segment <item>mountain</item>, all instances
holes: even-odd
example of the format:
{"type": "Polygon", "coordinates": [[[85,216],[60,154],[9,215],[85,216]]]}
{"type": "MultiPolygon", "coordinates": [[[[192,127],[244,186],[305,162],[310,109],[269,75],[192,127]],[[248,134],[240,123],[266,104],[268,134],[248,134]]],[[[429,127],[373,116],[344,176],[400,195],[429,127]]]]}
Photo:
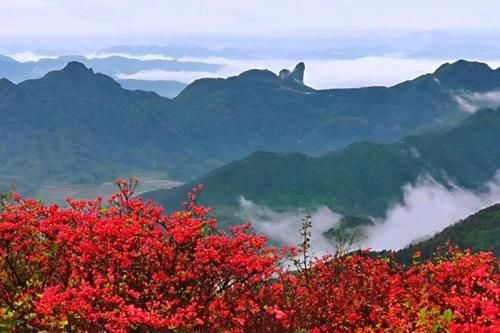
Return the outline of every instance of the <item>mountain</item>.
{"type": "Polygon", "coordinates": [[[258,204],[280,210],[295,207],[312,208],[324,205],[344,215],[367,216],[383,216],[389,204],[402,198],[402,185],[416,183],[421,176],[427,175],[444,184],[450,181],[469,189],[480,190],[485,182],[491,179],[500,167],[500,110],[484,109],[468,117],[458,126],[451,129],[408,137],[394,144],[380,144],[365,142],[355,143],[342,150],[331,152],[319,157],[313,157],[298,153],[282,153],[258,152],[217,169],[181,187],[169,190],[152,192],[145,195],[169,209],[177,208],[191,188],[202,182],[206,187],[199,201],[214,208],[216,212],[228,218],[238,210],[240,195],[258,204]]]}
{"type": "Polygon", "coordinates": [[[43,58],[38,61],[22,62],[18,62],[13,59],[4,56],[0,57],[0,78],[3,77],[15,82],[20,82],[29,79],[33,79],[41,77],[50,71],[63,69],[67,63],[74,62],[79,62],[93,69],[98,72],[113,76],[120,74],[133,74],[141,71],[150,70],[177,71],[185,71],[214,72],[220,69],[221,65],[201,62],[170,60],[142,60],[134,59],[118,56],[112,56],[100,58],[88,58],[84,56],[76,55],[70,55],[54,58],[43,58]]]}
{"type": "MultiPolygon", "coordinates": [[[[475,100],[500,88],[500,72],[480,63],[460,61],[445,65],[432,74],[428,74],[392,87],[374,87],[351,89],[314,90],[303,83],[305,64],[300,64],[288,75],[279,76],[267,70],[251,70],[227,79],[200,79],[189,85],[174,99],[164,98],[153,93],[123,89],[116,81],[77,62],[71,62],[62,70],[50,72],[39,79],[30,80],[17,84],[3,79],[0,84],[0,129],[4,139],[0,143],[0,185],[15,182],[20,186],[35,188],[43,183],[64,182],[98,182],[138,172],[150,171],[161,172],[176,180],[189,180],[215,168],[262,150],[286,153],[295,152],[318,156],[362,140],[384,143],[394,142],[410,134],[431,130],[438,131],[460,122],[468,113],[461,108],[465,100],[469,111],[475,100]]],[[[293,154],[286,158],[299,162],[310,159],[300,154],[293,154]]],[[[350,207],[349,198],[339,199],[338,207],[350,207]]],[[[268,158],[266,154],[256,154],[253,159],[268,158]]],[[[412,178],[401,171],[401,180],[412,178]]]]}
{"type": "Polygon", "coordinates": [[[470,249],[475,252],[480,251],[492,251],[496,257],[500,257],[500,204],[497,204],[480,211],[446,228],[429,239],[409,246],[396,252],[395,256],[397,260],[406,263],[410,263],[412,255],[417,251],[421,251],[422,259],[429,259],[438,247],[444,247],[449,240],[451,244],[458,246],[462,249],[470,249]]]}
{"type": "Polygon", "coordinates": [[[25,81],[17,85],[3,79],[0,84],[0,130],[2,137],[0,144],[0,183],[7,184],[14,182],[22,189],[31,190],[41,183],[61,182],[86,183],[107,181],[126,175],[135,170],[159,170],[166,172],[166,165],[174,165],[190,158],[189,147],[194,143],[185,143],[172,124],[170,112],[171,101],[154,93],[125,90],[111,78],[87,68],[80,63],[71,62],[63,70],[48,73],[41,79],[25,81]]]}
{"type": "Polygon", "coordinates": [[[149,91],[154,92],[163,97],[172,98],[178,95],[187,85],[181,82],[175,81],[162,80],[154,81],[143,80],[130,79],[116,80],[124,89],[132,90],[136,90],[149,91]]]}
{"type": "MultiPolygon", "coordinates": [[[[458,121],[467,115],[462,109],[459,98],[477,94],[477,96],[500,89],[500,69],[494,70],[481,63],[459,61],[452,64],[446,64],[432,74],[427,74],[391,87],[375,87],[348,89],[315,90],[295,81],[282,78],[267,70],[252,70],[227,79],[200,79],[188,86],[175,100],[176,107],[181,111],[180,116],[189,127],[189,136],[203,138],[204,152],[227,161],[235,160],[258,150],[281,152],[299,152],[316,155],[339,149],[354,142],[364,140],[383,143],[394,142],[410,134],[447,126],[458,121]]],[[[492,101],[492,107],[498,107],[500,101],[492,101]]]]}

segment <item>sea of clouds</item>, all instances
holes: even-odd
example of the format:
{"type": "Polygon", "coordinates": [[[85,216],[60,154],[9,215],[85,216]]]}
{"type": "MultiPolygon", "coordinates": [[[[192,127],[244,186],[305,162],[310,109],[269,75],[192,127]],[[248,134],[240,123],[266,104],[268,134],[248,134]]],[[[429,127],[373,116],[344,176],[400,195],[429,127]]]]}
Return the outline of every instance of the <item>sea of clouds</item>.
{"type": "Polygon", "coordinates": [[[212,73],[204,72],[178,72],[155,70],[143,71],[129,75],[118,75],[122,79],[165,80],[174,80],[189,83],[202,77],[213,78],[225,78],[236,75],[250,69],[267,69],[277,73],[284,68],[292,69],[298,62],[303,60],[306,64],[305,83],[310,86],[317,89],[357,87],[379,85],[389,86],[418,76],[433,71],[446,60],[411,59],[392,56],[385,57],[366,57],[355,59],[333,59],[329,60],[303,59],[298,60],[284,59],[229,59],[217,57],[199,58],[185,57],[177,60],[184,61],[194,61],[220,64],[224,66],[217,72],[212,73]]]}
{"type": "MultiPolygon", "coordinates": [[[[288,59],[229,59],[217,57],[199,58],[185,57],[177,60],[184,61],[195,61],[219,64],[223,66],[219,71],[211,73],[207,72],[178,72],[155,70],[143,71],[128,75],[118,75],[122,79],[165,80],[174,80],[189,83],[202,77],[213,78],[226,78],[254,68],[259,69],[267,69],[277,73],[284,68],[292,69],[300,61],[304,61],[306,65],[305,78],[305,84],[317,89],[362,87],[367,86],[390,86],[434,71],[441,65],[446,62],[454,61],[454,59],[431,60],[421,58],[417,59],[401,57],[394,55],[386,56],[373,56],[354,59],[331,59],[327,60],[309,59],[292,60],[288,59]]],[[[488,61],[487,63],[494,68],[500,67],[500,61],[488,61]]]]}

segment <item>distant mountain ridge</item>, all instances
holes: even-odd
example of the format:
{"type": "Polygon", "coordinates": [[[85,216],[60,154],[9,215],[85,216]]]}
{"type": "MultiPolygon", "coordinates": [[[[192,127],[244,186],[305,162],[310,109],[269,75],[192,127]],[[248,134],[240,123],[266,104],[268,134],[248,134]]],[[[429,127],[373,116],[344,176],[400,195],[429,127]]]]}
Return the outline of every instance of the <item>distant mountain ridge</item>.
{"type": "MultiPolygon", "coordinates": [[[[116,79],[124,74],[135,74],[141,71],[154,70],[177,71],[196,71],[211,72],[219,69],[220,65],[212,64],[201,62],[190,62],[171,60],[140,60],[127,58],[119,56],[111,56],[99,58],[89,58],[77,55],[71,56],[62,56],[55,58],[44,58],[37,61],[19,62],[12,58],[0,55],[0,78],[5,78],[11,81],[20,82],[31,79],[39,79],[50,71],[63,69],[67,64],[75,61],[80,62],[98,72],[106,74],[116,79]]],[[[188,84],[171,80],[149,80],[127,79],[119,79],[117,80],[125,89],[149,91],[156,93],[163,97],[172,98],[178,95],[188,84]]]]}
{"type": "Polygon", "coordinates": [[[30,79],[36,79],[41,77],[51,71],[63,69],[68,63],[75,62],[79,62],[99,72],[112,76],[119,74],[132,74],[146,70],[185,71],[214,72],[222,67],[217,64],[189,61],[167,60],[141,60],[128,58],[120,56],[111,56],[99,58],[89,58],[79,55],[66,55],[55,58],[43,58],[38,61],[19,62],[9,57],[0,56],[0,78],[4,77],[14,82],[21,82],[30,79]]]}
{"type": "Polygon", "coordinates": [[[0,145],[0,184],[14,183],[35,189],[40,183],[66,181],[71,182],[93,182],[108,181],[136,170],[162,171],[169,177],[176,179],[192,179],[229,162],[240,159],[256,151],[300,152],[317,156],[361,140],[385,143],[394,142],[407,135],[429,129],[438,130],[456,124],[469,114],[460,109],[456,94],[468,93],[479,94],[500,88],[500,72],[480,63],[460,61],[441,68],[433,74],[428,74],[392,87],[316,90],[294,80],[288,80],[266,70],[251,70],[227,79],[200,79],[189,85],[174,99],[164,98],[156,94],[124,89],[110,77],[98,73],[77,62],[71,62],[64,69],[46,74],[43,78],[26,81],[16,85],[6,80],[0,81],[0,129],[3,135],[0,145]]]}
{"type": "Polygon", "coordinates": [[[271,72],[263,70],[252,70],[228,79],[201,79],[188,86],[175,100],[175,104],[194,120],[189,127],[193,136],[204,138],[213,156],[227,155],[232,160],[258,150],[289,152],[297,151],[316,155],[341,148],[355,141],[366,140],[377,142],[393,142],[407,135],[431,126],[440,127],[464,117],[467,113],[459,111],[460,106],[457,102],[457,94],[492,91],[500,88],[500,70],[484,70],[484,64],[460,61],[450,65],[446,71],[440,70],[391,87],[369,87],[365,88],[316,90],[302,85],[292,85],[271,72]],[[469,83],[461,71],[465,71],[472,77],[482,77],[480,84],[469,83]],[[206,137],[206,124],[222,116],[225,120],[216,122],[211,126],[210,137],[206,137]],[[244,144],[227,146],[224,142],[233,142],[235,138],[244,144]],[[480,90],[469,90],[478,85],[480,90]],[[455,75],[459,79],[447,79],[455,75]]]}

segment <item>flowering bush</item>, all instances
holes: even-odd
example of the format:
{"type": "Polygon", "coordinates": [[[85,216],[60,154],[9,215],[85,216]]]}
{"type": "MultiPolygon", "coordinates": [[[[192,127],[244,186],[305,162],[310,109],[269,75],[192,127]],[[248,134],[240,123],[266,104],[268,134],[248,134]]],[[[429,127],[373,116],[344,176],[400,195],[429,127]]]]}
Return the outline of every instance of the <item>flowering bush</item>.
{"type": "Polygon", "coordinates": [[[266,246],[265,238],[252,233],[249,225],[233,228],[227,232],[217,229],[215,220],[208,217],[209,209],[196,204],[198,188],[191,194],[185,210],[166,216],[157,205],[132,196],[135,182],[118,181],[120,191],[105,203],[100,199],[93,201],[75,201],[68,199],[69,208],[63,209],[55,205],[46,206],[36,201],[15,195],[10,200],[0,199],[0,331],[101,332],[337,332],[416,331],[499,332],[500,295],[498,261],[489,253],[473,254],[452,249],[434,262],[423,262],[407,268],[396,263],[390,258],[372,258],[364,252],[331,256],[304,262],[297,270],[288,270],[281,263],[289,253],[296,254],[294,249],[277,250],[266,246]]]}

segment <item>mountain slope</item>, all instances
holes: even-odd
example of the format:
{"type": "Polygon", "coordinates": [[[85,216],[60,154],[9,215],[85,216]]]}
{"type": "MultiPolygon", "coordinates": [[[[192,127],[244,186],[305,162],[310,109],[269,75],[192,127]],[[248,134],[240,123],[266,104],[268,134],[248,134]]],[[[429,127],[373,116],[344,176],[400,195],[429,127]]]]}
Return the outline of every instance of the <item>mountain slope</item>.
{"type": "Polygon", "coordinates": [[[416,182],[422,175],[428,175],[441,182],[446,183],[450,180],[458,185],[476,190],[481,189],[482,184],[492,178],[500,167],[500,110],[484,109],[470,116],[458,127],[443,132],[408,137],[397,143],[392,144],[354,143],[343,150],[316,157],[295,153],[288,154],[260,152],[224,166],[179,188],[148,193],[146,197],[153,199],[169,209],[175,209],[184,198],[189,189],[198,183],[206,184],[206,189],[200,198],[201,202],[224,212],[234,213],[238,207],[240,195],[258,204],[269,206],[275,209],[284,209],[292,207],[316,207],[324,205],[341,214],[382,216],[390,203],[402,197],[402,185],[416,182]]]}
{"type": "Polygon", "coordinates": [[[99,182],[125,175],[134,170],[165,169],[165,166],[189,158],[189,144],[185,143],[169,119],[171,101],[152,93],[125,90],[108,76],[97,74],[79,63],[69,63],[63,71],[50,72],[41,79],[28,81],[15,85],[4,80],[0,85],[0,107],[2,139],[0,143],[0,183],[16,182],[20,186],[54,181],[81,182],[99,182]]]}

